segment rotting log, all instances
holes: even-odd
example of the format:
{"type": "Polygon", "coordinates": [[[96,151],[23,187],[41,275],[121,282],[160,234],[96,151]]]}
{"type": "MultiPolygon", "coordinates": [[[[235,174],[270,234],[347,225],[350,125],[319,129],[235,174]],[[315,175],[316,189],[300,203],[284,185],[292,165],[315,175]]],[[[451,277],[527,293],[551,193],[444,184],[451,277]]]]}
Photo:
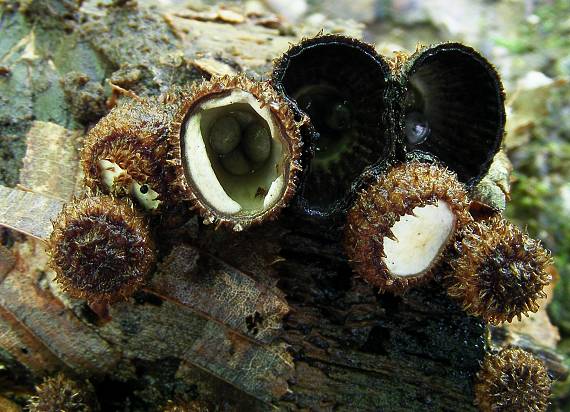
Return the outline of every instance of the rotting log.
{"type": "MultiPolygon", "coordinates": [[[[17,241],[11,248],[11,256],[0,253],[0,332],[0,364],[4,365],[0,385],[29,385],[58,370],[90,378],[102,398],[111,390],[102,405],[108,409],[157,410],[169,400],[184,402],[199,398],[216,407],[240,410],[374,410],[397,411],[424,410],[473,411],[473,380],[488,345],[504,342],[514,333],[504,328],[494,329],[492,343],[487,325],[465,314],[434,284],[399,297],[378,292],[352,274],[340,245],[338,227],[332,222],[313,223],[288,212],[279,222],[234,236],[201,225],[195,218],[180,228],[159,233],[161,264],[147,286],[128,301],[111,306],[109,322],[102,323],[84,302],[68,299],[55,282],[40,240],[17,241]]],[[[155,95],[176,84],[183,84],[216,74],[244,71],[253,77],[265,77],[273,60],[301,37],[318,33],[319,27],[288,28],[276,17],[251,15],[220,9],[149,10],[126,2],[123,6],[95,7],[89,1],[80,9],[71,2],[0,2],[3,37],[0,49],[2,103],[13,102],[0,108],[0,135],[14,138],[27,149],[25,156],[12,158],[5,168],[21,168],[19,182],[30,192],[0,187],[0,224],[20,230],[42,240],[49,236],[51,220],[73,193],[80,195],[77,153],[84,131],[98,119],[102,102],[112,104],[117,96],[106,81],[141,95],[155,95]]],[[[567,372],[553,349],[517,329],[518,342],[544,359],[554,377],[565,380],[567,372]]],[[[360,27],[344,22],[332,22],[324,29],[360,36],[360,27]]],[[[506,191],[499,183],[499,190],[481,190],[487,195],[506,191]]]]}

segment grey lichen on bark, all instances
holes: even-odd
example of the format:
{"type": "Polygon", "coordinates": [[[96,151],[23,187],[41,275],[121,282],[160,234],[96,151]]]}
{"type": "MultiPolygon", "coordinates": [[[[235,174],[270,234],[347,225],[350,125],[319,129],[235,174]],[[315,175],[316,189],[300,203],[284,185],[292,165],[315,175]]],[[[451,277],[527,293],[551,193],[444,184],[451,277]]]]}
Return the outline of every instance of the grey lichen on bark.
{"type": "MultiPolygon", "coordinates": [[[[146,288],[128,301],[111,306],[109,322],[102,324],[84,302],[68,299],[54,280],[41,243],[33,240],[15,243],[16,264],[0,276],[0,326],[9,333],[0,336],[0,359],[17,383],[37,381],[41,376],[60,370],[92,378],[101,391],[117,385],[123,397],[108,400],[108,407],[123,407],[129,397],[132,410],[158,410],[169,400],[187,402],[197,399],[242,410],[297,409],[330,410],[473,410],[473,379],[488,347],[488,329],[482,322],[463,313],[436,284],[399,296],[379,293],[352,273],[339,242],[339,229],[331,225],[299,224],[299,218],[289,213],[278,222],[234,237],[199,225],[195,218],[178,230],[157,234],[163,246],[159,268],[146,288]]],[[[266,78],[272,62],[294,42],[321,30],[316,27],[286,27],[277,19],[212,8],[164,10],[146,8],[126,1],[100,7],[92,3],[23,1],[0,3],[0,104],[0,148],[8,158],[0,167],[0,183],[13,187],[17,182],[35,192],[18,196],[39,199],[53,206],[80,192],[77,155],[84,133],[119,97],[109,83],[145,97],[213,75],[243,71],[255,78],[266,78]]],[[[325,30],[360,37],[362,28],[350,22],[329,22],[325,30]]],[[[30,233],[44,239],[49,228],[30,223],[30,233]]],[[[44,207],[39,213],[22,210],[23,215],[48,215],[52,210],[44,207]]],[[[11,206],[0,200],[0,211],[11,206]]],[[[28,202],[20,199],[11,205],[24,205],[28,202]]],[[[553,371],[560,365],[552,360],[553,371]]]]}

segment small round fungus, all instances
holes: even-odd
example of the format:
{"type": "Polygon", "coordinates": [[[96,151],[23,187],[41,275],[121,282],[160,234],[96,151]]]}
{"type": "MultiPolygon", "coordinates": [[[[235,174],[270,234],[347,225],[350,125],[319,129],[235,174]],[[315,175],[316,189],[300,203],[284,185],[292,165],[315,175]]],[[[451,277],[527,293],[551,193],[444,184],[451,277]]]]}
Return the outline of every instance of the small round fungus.
{"type": "Polygon", "coordinates": [[[448,294],[458,300],[469,314],[480,317],[493,324],[498,324],[506,321],[510,322],[515,317],[519,319],[530,312],[536,312],[539,307],[538,300],[546,296],[543,289],[552,280],[546,268],[552,261],[548,252],[541,246],[539,241],[530,238],[518,228],[501,217],[497,216],[480,222],[473,222],[465,227],[454,247],[458,257],[451,261],[452,269],[447,276],[448,294]]]}
{"type": "Polygon", "coordinates": [[[115,108],[88,132],[84,145],[81,160],[85,176],[85,184],[92,190],[120,197],[128,197],[144,209],[152,211],[160,208],[163,202],[171,196],[168,187],[168,166],[166,160],[168,129],[172,115],[156,100],[145,99],[140,101],[128,101],[115,108]],[[146,191],[139,189],[144,186],[146,191]]]}
{"type": "Polygon", "coordinates": [[[413,161],[392,168],[374,184],[360,193],[348,214],[345,232],[345,245],[355,270],[370,283],[384,290],[402,292],[411,286],[431,279],[433,270],[438,264],[458,230],[469,221],[467,193],[454,174],[446,169],[438,166],[413,161]]]}
{"type": "Polygon", "coordinates": [[[127,297],[143,284],[155,263],[154,245],[145,219],[127,201],[115,199],[109,196],[99,196],[86,198],[68,203],[64,208],[54,223],[54,228],[48,243],[48,252],[50,256],[50,265],[56,272],[56,279],[71,297],[85,298],[90,302],[110,302],[127,297]]]}
{"type": "Polygon", "coordinates": [[[548,400],[551,392],[551,381],[544,363],[529,353],[519,348],[502,349],[499,353],[486,355],[481,369],[477,375],[475,386],[476,403],[482,412],[527,412],[546,412],[549,402],[548,400]]]}

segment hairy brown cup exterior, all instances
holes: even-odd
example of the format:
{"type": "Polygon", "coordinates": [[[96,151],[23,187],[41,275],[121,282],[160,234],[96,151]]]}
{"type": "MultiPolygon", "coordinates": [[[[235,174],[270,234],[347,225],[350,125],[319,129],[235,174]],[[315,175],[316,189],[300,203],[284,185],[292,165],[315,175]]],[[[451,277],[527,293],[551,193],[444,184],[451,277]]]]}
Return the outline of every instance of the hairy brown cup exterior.
{"type": "Polygon", "coordinates": [[[175,115],[172,129],[170,135],[170,161],[174,165],[176,177],[174,184],[185,199],[191,202],[193,207],[203,218],[206,223],[222,226],[238,231],[276,218],[280,212],[290,201],[296,192],[301,168],[301,159],[302,141],[298,125],[288,104],[265,82],[256,82],[242,74],[235,76],[213,77],[210,81],[194,84],[189,91],[180,96],[179,109],[175,115]],[[274,119],[279,126],[279,139],[287,151],[286,156],[283,160],[284,167],[285,189],[276,204],[260,213],[232,215],[221,213],[210,205],[204,198],[191,178],[185,165],[184,144],[183,135],[186,121],[198,104],[210,99],[218,98],[232,92],[234,90],[240,90],[250,94],[264,107],[268,107],[274,119]]]}
{"type": "Polygon", "coordinates": [[[445,252],[445,249],[436,257],[427,271],[415,276],[404,277],[392,275],[383,261],[384,253],[383,237],[393,238],[390,228],[403,216],[411,214],[414,208],[434,204],[439,200],[445,201],[455,216],[454,233],[471,220],[468,210],[469,201],[463,185],[458,182],[454,173],[440,166],[415,161],[395,166],[379,179],[377,183],[360,192],[354,205],[348,212],[345,234],[345,248],[355,271],[367,281],[383,290],[400,293],[413,286],[424,283],[433,277],[433,270],[445,252]]]}
{"type": "Polygon", "coordinates": [[[86,198],[66,204],[54,224],[54,228],[48,243],[48,252],[50,256],[50,265],[56,272],[56,280],[71,297],[83,298],[91,302],[110,302],[128,297],[143,284],[155,263],[155,251],[153,241],[145,219],[131,204],[108,196],[86,198]]]}

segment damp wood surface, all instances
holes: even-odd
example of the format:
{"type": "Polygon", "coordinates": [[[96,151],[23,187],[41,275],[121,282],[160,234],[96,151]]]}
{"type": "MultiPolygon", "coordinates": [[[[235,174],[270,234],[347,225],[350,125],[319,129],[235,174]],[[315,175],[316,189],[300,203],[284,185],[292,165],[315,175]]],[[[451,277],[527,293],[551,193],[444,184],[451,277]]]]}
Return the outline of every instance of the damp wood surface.
{"type": "MultiPolygon", "coordinates": [[[[556,378],[565,379],[567,371],[554,351],[533,334],[500,328],[491,335],[486,325],[462,312],[436,284],[413,291],[402,297],[381,294],[352,274],[333,225],[310,224],[289,212],[277,223],[232,237],[197,224],[196,219],[176,230],[158,235],[164,246],[158,269],[144,289],[128,300],[111,306],[109,323],[100,323],[85,302],[68,299],[55,283],[40,239],[18,240],[0,255],[0,381],[0,393],[12,391],[11,385],[31,385],[58,370],[90,378],[100,392],[114,387],[121,394],[108,400],[108,410],[157,411],[170,399],[203,399],[221,410],[410,411],[475,411],[472,381],[490,345],[521,344],[543,358],[556,378]]],[[[219,74],[243,71],[254,77],[266,78],[273,59],[302,37],[316,34],[321,27],[287,27],[274,16],[259,17],[219,8],[148,9],[128,3],[121,7],[97,7],[89,1],[79,10],[70,2],[28,1],[25,10],[16,2],[0,2],[0,64],[8,73],[0,76],[0,134],[12,157],[0,167],[1,184],[21,188],[0,187],[0,224],[20,229],[36,238],[46,239],[62,202],[79,193],[78,149],[85,131],[105,113],[100,109],[115,99],[107,81],[141,95],[157,95],[171,87],[219,74]]],[[[325,31],[361,36],[361,27],[352,22],[328,22],[325,31]]]]}

